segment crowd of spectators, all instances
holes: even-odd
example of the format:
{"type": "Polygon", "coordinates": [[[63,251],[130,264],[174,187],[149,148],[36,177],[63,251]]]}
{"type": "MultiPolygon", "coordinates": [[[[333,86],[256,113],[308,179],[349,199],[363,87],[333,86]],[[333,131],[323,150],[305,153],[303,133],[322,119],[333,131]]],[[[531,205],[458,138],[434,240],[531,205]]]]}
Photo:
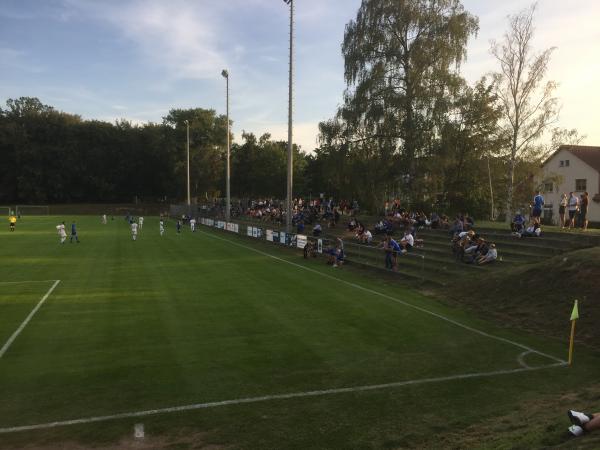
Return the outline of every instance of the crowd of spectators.
{"type": "Polygon", "coordinates": [[[453,237],[451,242],[452,246],[452,250],[457,260],[470,264],[484,265],[495,262],[498,257],[496,246],[493,242],[488,242],[474,230],[458,232],[453,237]]]}

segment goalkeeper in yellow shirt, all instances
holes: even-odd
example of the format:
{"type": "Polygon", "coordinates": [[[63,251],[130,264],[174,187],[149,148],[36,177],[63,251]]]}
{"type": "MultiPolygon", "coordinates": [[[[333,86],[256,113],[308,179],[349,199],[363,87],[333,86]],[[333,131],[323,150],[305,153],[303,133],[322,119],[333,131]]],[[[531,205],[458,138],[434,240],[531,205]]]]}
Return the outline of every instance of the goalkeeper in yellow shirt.
{"type": "Polygon", "coordinates": [[[10,227],[10,231],[13,232],[15,229],[15,227],[17,220],[16,216],[12,215],[9,218],[10,227]]]}

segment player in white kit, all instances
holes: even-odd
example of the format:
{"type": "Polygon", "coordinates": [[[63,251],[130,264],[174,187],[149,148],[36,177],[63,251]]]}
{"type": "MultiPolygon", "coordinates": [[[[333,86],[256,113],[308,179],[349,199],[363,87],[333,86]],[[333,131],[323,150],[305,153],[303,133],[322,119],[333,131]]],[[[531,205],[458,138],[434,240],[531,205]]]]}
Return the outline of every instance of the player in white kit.
{"type": "Polygon", "coordinates": [[[101,220],[102,224],[107,224],[107,218],[106,214],[103,214],[101,220]]]}
{"type": "Polygon", "coordinates": [[[165,229],[163,219],[160,219],[159,225],[160,235],[163,236],[165,232],[165,229]]]}
{"type": "Polygon", "coordinates": [[[190,223],[191,231],[194,232],[195,232],[196,225],[196,221],[193,217],[191,220],[190,218],[190,223]]]}
{"type": "Polygon", "coordinates": [[[132,240],[135,241],[136,241],[138,232],[138,223],[137,223],[134,221],[132,221],[131,224],[131,230],[132,240]]]}
{"type": "Polygon", "coordinates": [[[64,222],[56,226],[57,231],[60,238],[60,242],[62,245],[66,241],[67,235],[64,222]]]}
{"type": "Polygon", "coordinates": [[[141,230],[143,227],[144,218],[141,215],[138,219],[139,229],[141,230]]]}

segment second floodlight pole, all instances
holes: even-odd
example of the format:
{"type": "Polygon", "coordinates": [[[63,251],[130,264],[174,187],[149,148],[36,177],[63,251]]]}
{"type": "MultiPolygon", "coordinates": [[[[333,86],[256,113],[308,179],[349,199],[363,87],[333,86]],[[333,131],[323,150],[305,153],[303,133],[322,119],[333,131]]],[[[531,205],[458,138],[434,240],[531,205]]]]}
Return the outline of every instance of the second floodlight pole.
{"type": "Polygon", "coordinates": [[[293,32],[294,16],[294,0],[284,0],[290,7],[290,21],[289,25],[290,29],[289,34],[289,81],[288,126],[288,138],[287,161],[287,194],[286,209],[287,213],[286,218],[286,230],[289,234],[292,230],[293,202],[292,198],[293,180],[293,130],[292,126],[293,110],[293,40],[294,36],[293,32]]]}

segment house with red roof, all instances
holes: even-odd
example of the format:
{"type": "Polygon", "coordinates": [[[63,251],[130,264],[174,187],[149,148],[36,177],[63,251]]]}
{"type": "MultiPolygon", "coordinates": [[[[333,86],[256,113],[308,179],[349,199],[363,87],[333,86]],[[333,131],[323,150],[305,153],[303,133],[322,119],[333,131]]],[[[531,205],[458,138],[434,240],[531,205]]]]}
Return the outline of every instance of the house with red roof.
{"type": "Polygon", "coordinates": [[[579,196],[588,191],[589,201],[587,219],[600,225],[600,146],[561,145],[542,165],[541,189],[544,193],[545,203],[544,218],[558,225],[559,221],[558,209],[562,194],[573,192],[579,196]]]}

